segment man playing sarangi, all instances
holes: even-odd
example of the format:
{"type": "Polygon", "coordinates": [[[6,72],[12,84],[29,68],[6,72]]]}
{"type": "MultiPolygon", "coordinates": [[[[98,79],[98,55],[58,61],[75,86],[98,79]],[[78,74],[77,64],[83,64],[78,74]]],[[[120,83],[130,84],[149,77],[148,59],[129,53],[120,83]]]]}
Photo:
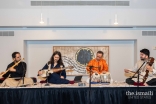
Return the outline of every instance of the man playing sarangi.
{"type": "MultiPolygon", "coordinates": [[[[150,51],[147,49],[143,49],[141,50],[140,51],[140,60],[138,60],[134,67],[135,68],[129,69],[124,69],[126,77],[127,76],[131,76],[129,77],[133,76],[136,71],[141,67],[140,72],[139,70],[140,75],[140,79],[139,77],[140,81],[138,82],[142,82],[143,79],[145,75],[144,72],[145,74],[146,70],[150,72],[149,73],[147,79],[145,83],[141,83],[146,86],[152,85],[156,85],[156,61],[154,60],[153,59],[153,64],[151,67],[148,63],[148,62],[150,58],[150,51]]],[[[126,83],[131,84],[135,84],[137,82],[137,78],[127,78],[126,81],[126,83]]],[[[136,75],[135,77],[137,77],[136,75]]]]}

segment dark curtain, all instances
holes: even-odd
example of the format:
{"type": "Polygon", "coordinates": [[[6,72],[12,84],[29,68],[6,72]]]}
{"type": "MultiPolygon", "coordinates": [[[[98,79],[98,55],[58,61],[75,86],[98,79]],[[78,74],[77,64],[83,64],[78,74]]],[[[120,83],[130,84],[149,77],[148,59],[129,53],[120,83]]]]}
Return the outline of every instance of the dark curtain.
{"type": "Polygon", "coordinates": [[[92,88],[90,91],[89,88],[0,88],[0,104],[89,104],[90,101],[90,104],[156,104],[156,87],[140,87],[139,89],[136,87],[107,87],[103,88],[92,88]],[[153,92],[153,95],[150,97],[152,98],[138,98],[140,99],[134,98],[129,98],[126,94],[127,91],[132,92],[136,92],[136,91],[140,92],[151,91],[153,92]],[[89,90],[90,92],[90,100],[89,97],[89,90]]]}

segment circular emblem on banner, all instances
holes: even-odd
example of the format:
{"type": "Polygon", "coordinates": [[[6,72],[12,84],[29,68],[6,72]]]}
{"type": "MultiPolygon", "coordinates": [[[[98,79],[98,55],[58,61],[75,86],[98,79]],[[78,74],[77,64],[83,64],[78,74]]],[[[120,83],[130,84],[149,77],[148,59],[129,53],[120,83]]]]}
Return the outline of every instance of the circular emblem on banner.
{"type": "Polygon", "coordinates": [[[92,50],[88,48],[81,48],[76,52],[76,56],[75,54],[76,58],[75,56],[76,61],[79,65],[86,66],[90,60],[94,58],[94,54],[92,50]]]}

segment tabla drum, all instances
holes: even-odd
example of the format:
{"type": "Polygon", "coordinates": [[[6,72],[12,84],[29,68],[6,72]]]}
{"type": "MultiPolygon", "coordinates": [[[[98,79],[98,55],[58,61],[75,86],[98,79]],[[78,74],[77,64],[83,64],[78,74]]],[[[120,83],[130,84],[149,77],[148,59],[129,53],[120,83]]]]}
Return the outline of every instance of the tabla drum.
{"type": "Polygon", "coordinates": [[[106,83],[104,82],[109,83],[110,83],[111,79],[110,73],[108,72],[106,73],[104,73],[100,74],[100,80],[102,83],[106,83]]]}
{"type": "Polygon", "coordinates": [[[91,78],[91,82],[100,82],[100,74],[96,73],[93,73],[91,78]]]}

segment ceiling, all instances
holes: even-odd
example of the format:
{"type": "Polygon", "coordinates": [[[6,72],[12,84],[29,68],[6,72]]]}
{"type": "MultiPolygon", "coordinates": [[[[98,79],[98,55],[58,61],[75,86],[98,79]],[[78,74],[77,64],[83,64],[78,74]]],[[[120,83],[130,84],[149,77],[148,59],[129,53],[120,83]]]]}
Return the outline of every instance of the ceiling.
{"type": "MultiPolygon", "coordinates": [[[[39,7],[31,6],[31,1],[42,1],[40,0],[0,0],[0,9],[37,9],[41,7],[39,7]]],[[[124,8],[137,9],[156,9],[156,0],[110,0],[113,1],[130,1],[130,6],[122,7],[124,10],[124,8]]],[[[62,1],[81,1],[79,0],[59,0],[62,1]]],[[[59,1],[57,0],[41,0],[44,1],[59,1]]],[[[101,1],[99,0],[88,0],[89,1],[101,1]]],[[[111,8],[121,8],[119,7],[115,7],[111,6],[113,7],[108,7],[111,8]]],[[[47,7],[47,6],[43,8],[50,8],[49,6],[47,7]]],[[[109,0],[102,0],[105,1],[111,1],[109,0]]],[[[104,6],[104,8],[107,8],[107,6],[104,6]]],[[[83,0],[85,1],[87,1],[85,0],[83,0]]]]}

